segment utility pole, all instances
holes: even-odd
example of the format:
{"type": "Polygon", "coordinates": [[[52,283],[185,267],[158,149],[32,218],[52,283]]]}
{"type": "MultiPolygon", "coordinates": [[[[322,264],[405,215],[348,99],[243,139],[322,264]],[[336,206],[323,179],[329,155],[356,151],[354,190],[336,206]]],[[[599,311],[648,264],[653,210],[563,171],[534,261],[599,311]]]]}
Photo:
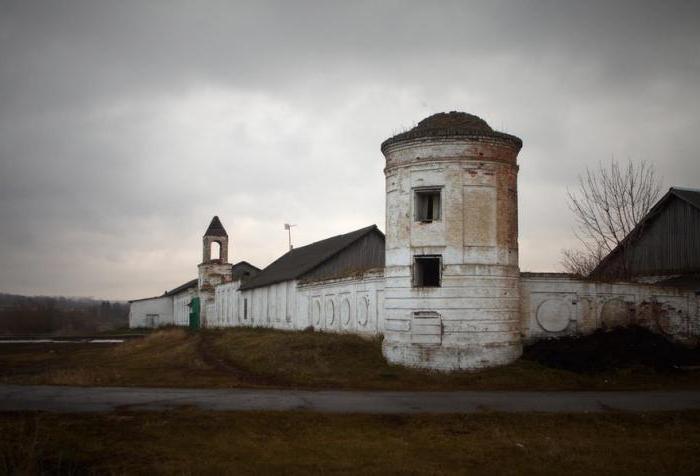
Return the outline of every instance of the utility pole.
{"type": "Polygon", "coordinates": [[[291,238],[291,228],[298,225],[286,223],[284,225],[284,229],[288,231],[289,245],[289,250],[291,251],[293,248],[291,238]]]}

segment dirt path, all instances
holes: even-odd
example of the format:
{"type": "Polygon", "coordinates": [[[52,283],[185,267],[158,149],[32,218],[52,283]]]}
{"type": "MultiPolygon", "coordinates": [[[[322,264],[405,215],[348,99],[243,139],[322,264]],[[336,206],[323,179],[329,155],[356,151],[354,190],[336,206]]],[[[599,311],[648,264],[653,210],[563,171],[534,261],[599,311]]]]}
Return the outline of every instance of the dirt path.
{"type": "Polygon", "coordinates": [[[225,390],[203,389],[39,386],[0,385],[0,411],[106,412],[123,409],[160,411],[185,406],[193,406],[204,410],[225,411],[297,411],[301,410],[334,413],[370,413],[393,414],[416,413],[475,413],[485,411],[567,413],[619,411],[641,412],[695,410],[700,409],[700,391],[596,392],[425,392],[305,391],[262,389],[235,389],[225,390]]]}
{"type": "Polygon", "coordinates": [[[289,385],[281,379],[274,379],[250,372],[243,368],[237,367],[222,359],[212,351],[214,343],[212,337],[206,333],[201,333],[198,337],[197,348],[197,352],[204,363],[221,373],[234,378],[240,382],[253,387],[269,387],[276,388],[289,385]]]}

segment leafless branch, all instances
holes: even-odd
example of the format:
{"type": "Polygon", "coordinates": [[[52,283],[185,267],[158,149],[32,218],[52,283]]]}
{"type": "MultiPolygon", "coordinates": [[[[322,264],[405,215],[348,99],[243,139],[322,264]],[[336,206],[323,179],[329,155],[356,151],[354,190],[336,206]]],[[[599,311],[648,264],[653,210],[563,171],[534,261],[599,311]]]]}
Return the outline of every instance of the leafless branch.
{"type": "Polygon", "coordinates": [[[574,232],[582,246],[582,250],[563,250],[562,255],[562,264],[567,271],[584,276],[588,275],[606,254],[616,248],[634,228],[659,198],[661,190],[661,182],[656,176],[653,166],[646,162],[636,162],[629,161],[623,166],[613,159],[608,165],[599,164],[595,169],[587,169],[584,175],[578,177],[578,185],[575,191],[567,191],[569,206],[575,217],[576,225],[574,232]]]}

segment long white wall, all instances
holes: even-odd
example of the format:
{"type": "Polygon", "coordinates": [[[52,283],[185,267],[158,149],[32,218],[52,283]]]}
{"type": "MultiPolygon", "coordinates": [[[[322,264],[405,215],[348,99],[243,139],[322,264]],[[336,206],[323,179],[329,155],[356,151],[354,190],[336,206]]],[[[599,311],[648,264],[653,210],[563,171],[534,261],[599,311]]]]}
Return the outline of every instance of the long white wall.
{"type": "Polygon", "coordinates": [[[252,326],[282,329],[304,329],[310,327],[319,330],[338,332],[351,332],[361,334],[379,334],[383,332],[384,281],[382,272],[373,272],[358,278],[348,278],[310,283],[300,283],[296,281],[288,281],[250,290],[240,290],[240,282],[227,283],[216,287],[215,298],[215,319],[209,318],[206,325],[210,327],[252,326]]]}
{"type": "Polygon", "coordinates": [[[700,298],[694,292],[634,283],[606,283],[577,280],[565,275],[546,273],[536,274],[525,274],[521,279],[521,331],[527,341],[570,335],[581,335],[590,333],[599,328],[621,325],[637,324],[681,342],[696,342],[700,336],[700,298]]]}
{"type": "Polygon", "coordinates": [[[173,296],[173,305],[174,325],[179,326],[188,326],[189,324],[190,305],[192,298],[197,296],[197,291],[194,287],[173,296]]]}
{"type": "Polygon", "coordinates": [[[129,324],[129,328],[137,328],[141,327],[152,328],[173,324],[173,299],[169,296],[163,296],[150,299],[138,300],[130,303],[129,324]]]}
{"type": "Polygon", "coordinates": [[[382,272],[367,273],[361,278],[348,278],[318,282],[299,286],[298,290],[301,314],[306,317],[308,324],[318,331],[354,333],[364,335],[372,335],[383,334],[384,328],[384,277],[382,272]]]}
{"type": "MultiPolygon", "coordinates": [[[[700,341],[700,297],[691,291],[632,283],[607,283],[578,280],[566,275],[551,273],[525,273],[520,280],[520,331],[526,341],[573,335],[584,335],[603,327],[638,324],[678,341],[691,343],[700,341]]],[[[252,326],[301,330],[310,327],[318,331],[355,333],[365,335],[383,334],[393,323],[384,316],[385,282],[383,272],[370,272],[361,277],[306,283],[289,281],[251,290],[241,290],[239,281],[216,286],[214,310],[204,324],[208,327],[252,326]]],[[[166,296],[131,302],[129,327],[156,327],[173,324],[186,327],[189,323],[189,303],[198,292],[194,288],[172,296],[166,296]]],[[[445,332],[447,325],[439,325],[441,333],[445,332]]]]}

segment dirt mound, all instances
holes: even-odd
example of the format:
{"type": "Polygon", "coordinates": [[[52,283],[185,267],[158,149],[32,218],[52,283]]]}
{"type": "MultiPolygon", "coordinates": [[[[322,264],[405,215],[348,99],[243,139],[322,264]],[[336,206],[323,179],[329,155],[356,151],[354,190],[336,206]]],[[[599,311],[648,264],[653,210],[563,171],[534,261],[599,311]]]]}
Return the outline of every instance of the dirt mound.
{"type": "Polygon", "coordinates": [[[589,336],[569,337],[540,341],[525,347],[523,358],[554,368],[583,373],[596,373],[620,369],[645,367],[659,371],[673,371],[683,366],[693,366],[700,365],[700,348],[691,349],[671,342],[659,335],[637,326],[607,330],[599,330],[589,336]]]}

